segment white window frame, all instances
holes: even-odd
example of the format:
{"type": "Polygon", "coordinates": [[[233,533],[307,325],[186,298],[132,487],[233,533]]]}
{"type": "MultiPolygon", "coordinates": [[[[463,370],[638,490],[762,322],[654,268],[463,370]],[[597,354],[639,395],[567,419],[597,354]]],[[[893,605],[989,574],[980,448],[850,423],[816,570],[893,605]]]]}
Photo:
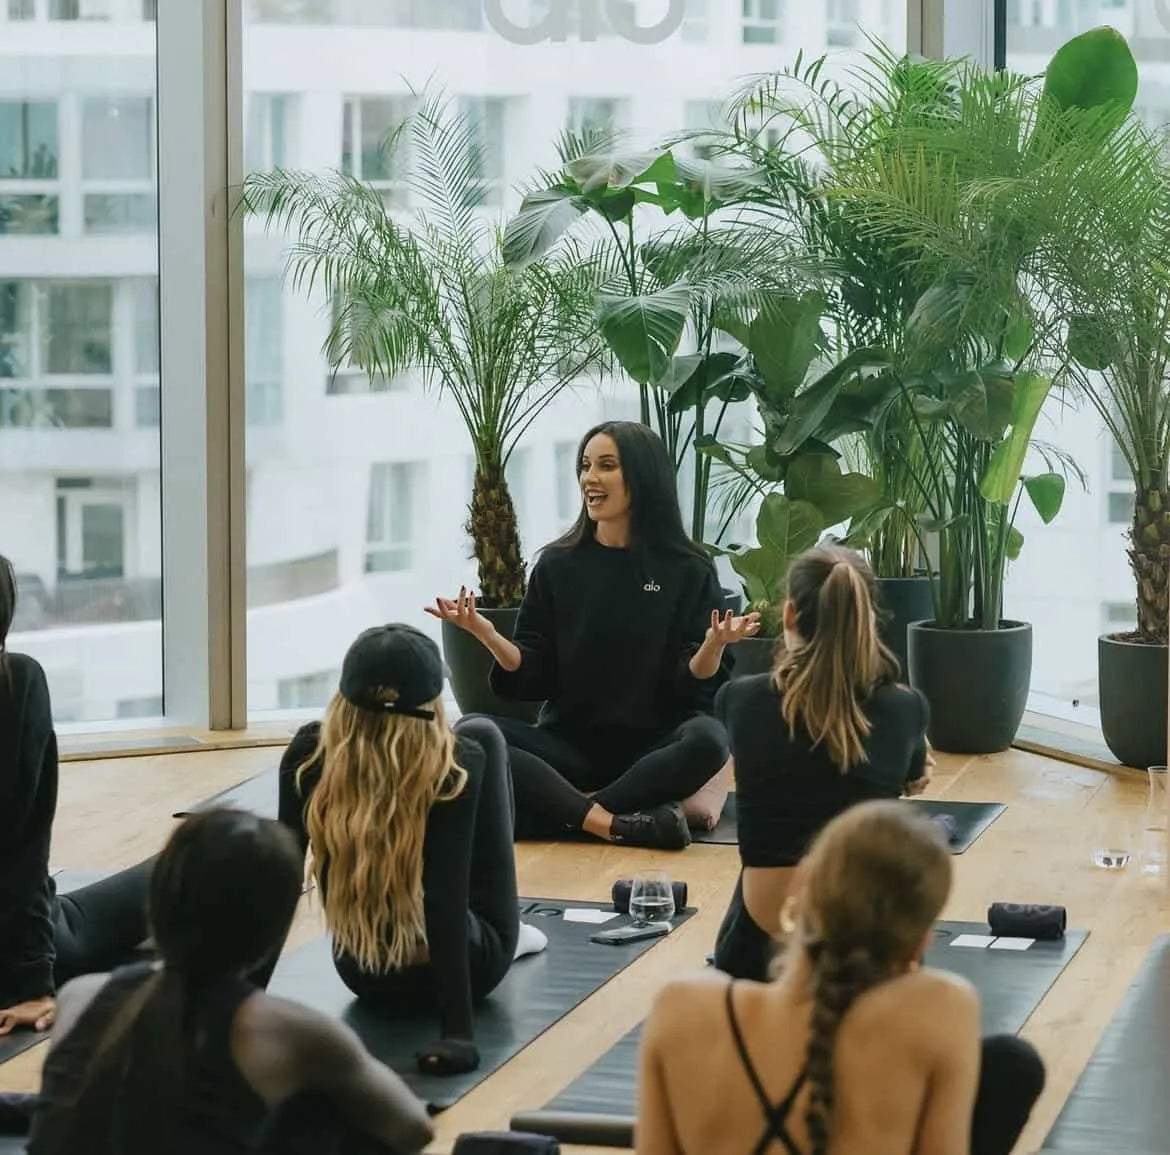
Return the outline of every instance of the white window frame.
{"type": "Polygon", "coordinates": [[[496,209],[501,205],[506,191],[507,151],[506,141],[510,111],[510,103],[507,97],[495,95],[460,95],[457,102],[458,114],[474,119],[481,113],[480,122],[487,125],[488,137],[483,141],[482,156],[485,166],[485,175],[478,179],[479,196],[475,203],[477,207],[496,209]],[[491,147],[490,133],[492,128],[490,121],[493,116],[498,116],[499,146],[495,151],[491,147]]]}
{"type": "Polygon", "coordinates": [[[410,205],[410,141],[405,135],[399,139],[396,154],[398,160],[391,177],[367,176],[363,171],[362,128],[364,118],[370,114],[370,106],[377,104],[393,104],[399,106],[403,122],[417,109],[417,100],[408,94],[350,94],[343,101],[342,152],[340,166],[343,171],[369,184],[381,192],[388,208],[404,208],[410,205]],[[344,151],[344,141],[348,135],[351,148],[348,164],[344,151]]]}
{"type": "Polygon", "coordinates": [[[784,41],[786,29],[787,0],[741,0],[741,40],[744,45],[761,46],[770,46],[781,45],[784,41]],[[773,5],[775,15],[769,15],[765,9],[771,10],[773,5]]]}
{"type": "Polygon", "coordinates": [[[79,171],[80,200],[78,219],[83,237],[138,235],[149,235],[153,226],[103,229],[88,227],[86,220],[86,204],[89,196],[146,197],[154,201],[154,220],[157,227],[158,213],[158,143],[159,139],[157,101],[155,94],[127,90],[123,92],[96,93],[78,92],[79,171]],[[85,107],[89,100],[130,101],[144,101],[148,103],[149,174],[144,177],[86,177],[84,173],[84,156],[85,148],[84,129],[85,107]]]}
{"type": "Polygon", "coordinates": [[[411,569],[420,544],[419,533],[422,522],[423,495],[427,481],[426,463],[418,461],[373,462],[370,467],[367,501],[366,536],[363,567],[366,574],[372,576],[400,573],[411,569]],[[380,487],[382,491],[382,524],[375,527],[375,494],[380,487]],[[403,496],[406,512],[405,518],[399,511],[403,508],[398,499],[403,496]]]}
{"type": "Polygon", "coordinates": [[[63,523],[57,526],[58,581],[85,580],[83,532],[85,508],[92,506],[106,506],[119,508],[122,520],[122,573],[111,576],[113,580],[125,581],[136,576],[136,486],[133,478],[115,479],[92,477],[76,479],[89,484],[70,485],[71,478],[58,476],[55,494],[58,510],[64,513],[63,523]],[[64,542],[59,535],[63,528],[65,535],[64,542]]]}
{"type": "Polygon", "coordinates": [[[278,168],[294,169],[298,166],[297,149],[299,130],[300,100],[298,93],[255,91],[247,94],[245,133],[245,167],[250,172],[263,172],[278,168]],[[277,147],[278,134],[282,147],[277,147]]]}
{"type": "Polygon", "coordinates": [[[56,202],[56,227],[50,231],[30,233],[0,233],[0,240],[14,236],[61,236],[64,187],[61,174],[62,162],[62,131],[61,98],[57,96],[41,98],[37,97],[26,97],[19,99],[0,96],[0,103],[22,105],[50,104],[54,106],[56,122],[56,174],[51,177],[4,177],[0,174],[0,202],[9,197],[29,197],[33,196],[52,197],[56,202]]]}
{"type": "Polygon", "coordinates": [[[861,0],[825,0],[826,42],[828,48],[846,49],[855,47],[858,43],[861,35],[859,25],[862,16],[861,9],[861,0]]]}
{"type": "Polygon", "coordinates": [[[629,116],[629,101],[622,97],[594,96],[569,96],[568,101],[566,123],[568,130],[582,136],[587,130],[600,131],[622,131],[627,127],[629,116]],[[607,108],[610,114],[597,120],[592,114],[602,111],[607,108]]]}

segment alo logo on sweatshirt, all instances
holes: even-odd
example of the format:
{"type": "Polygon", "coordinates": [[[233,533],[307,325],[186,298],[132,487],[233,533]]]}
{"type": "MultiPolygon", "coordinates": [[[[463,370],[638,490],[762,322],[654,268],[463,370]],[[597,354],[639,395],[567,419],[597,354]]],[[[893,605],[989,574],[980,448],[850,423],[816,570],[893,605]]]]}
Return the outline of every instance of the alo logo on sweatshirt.
{"type": "Polygon", "coordinates": [[[644,592],[660,592],[662,587],[652,580],[643,585],[644,592]]]}

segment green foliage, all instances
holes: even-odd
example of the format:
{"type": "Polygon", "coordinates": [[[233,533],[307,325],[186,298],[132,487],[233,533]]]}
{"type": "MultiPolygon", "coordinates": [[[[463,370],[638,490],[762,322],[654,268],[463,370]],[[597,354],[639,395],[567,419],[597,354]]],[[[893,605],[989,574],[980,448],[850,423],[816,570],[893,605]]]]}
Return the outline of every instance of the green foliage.
{"type": "Polygon", "coordinates": [[[414,369],[455,403],[470,437],[477,465],[470,523],[484,606],[515,604],[524,589],[525,570],[504,469],[521,435],[553,398],[607,360],[593,313],[602,271],[574,244],[549,245],[577,211],[571,202],[543,198],[539,213],[529,213],[527,244],[543,251],[518,268],[504,261],[498,227],[479,210],[482,158],[474,125],[450,112],[445,100],[428,95],[411,118],[384,143],[389,154],[409,140],[411,212],[389,210],[379,189],[343,173],[310,174],[279,170],[247,177],[242,189],[241,208],[261,217],[269,230],[292,236],[285,258],[287,276],[299,290],[324,296],[334,318],[324,346],[331,368],[349,365],[386,377],[414,369]]]}

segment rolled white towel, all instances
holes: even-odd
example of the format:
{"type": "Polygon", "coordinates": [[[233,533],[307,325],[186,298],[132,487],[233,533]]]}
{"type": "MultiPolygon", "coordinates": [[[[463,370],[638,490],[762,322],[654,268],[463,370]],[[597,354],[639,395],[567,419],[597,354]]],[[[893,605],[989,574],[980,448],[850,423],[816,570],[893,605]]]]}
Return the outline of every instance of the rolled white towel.
{"type": "Polygon", "coordinates": [[[535,954],[544,951],[548,944],[548,938],[543,932],[531,925],[521,922],[514,956],[514,960],[526,955],[535,954]]]}

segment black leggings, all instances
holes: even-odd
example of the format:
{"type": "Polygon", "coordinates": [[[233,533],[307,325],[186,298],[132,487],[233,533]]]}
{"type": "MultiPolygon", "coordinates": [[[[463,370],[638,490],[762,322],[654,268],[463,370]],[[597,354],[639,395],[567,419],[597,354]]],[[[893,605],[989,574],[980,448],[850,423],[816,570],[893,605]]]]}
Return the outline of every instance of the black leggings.
{"type": "Polygon", "coordinates": [[[107,971],[125,962],[132,953],[147,937],[147,899],[149,882],[155,859],[151,858],[133,867],[66,894],[58,896],[52,911],[55,942],[54,982],[58,988],[78,975],[107,971]]]}
{"type": "MultiPolygon", "coordinates": [[[[519,928],[519,912],[515,858],[512,846],[515,809],[506,743],[498,728],[485,716],[468,715],[456,722],[452,730],[479,743],[486,753],[486,765],[474,826],[477,833],[471,846],[469,909],[467,915],[471,992],[476,1001],[490,993],[505,976],[514,958],[519,928]]],[[[434,993],[432,972],[428,964],[375,974],[363,972],[347,956],[335,959],[339,976],[358,998],[379,1002],[390,1013],[432,1003],[434,993]]]]}
{"type": "Polygon", "coordinates": [[[664,735],[601,735],[592,741],[570,740],[553,729],[505,717],[491,718],[507,739],[516,799],[516,839],[556,838],[580,828],[594,803],[613,814],[623,815],[686,799],[714,777],[728,759],[727,737],[722,724],[711,716],[697,715],[664,735]]]}
{"type": "MultiPolygon", "coordinates": [[[[1032,1109],[1044,1087],[1045,1073],[1043,1062],[1032,1045],[1013,1035],[997,1035],[983,1039],[979,1082],[972,1124],[971,1155],[1009,1155],[1028,1120],[1032,1109]]],[[[768,982],[770,965],[776,953],[777,942],[751,918],[743,903],[741,875],[717,938],[714,960],[716,967],[734,977],[768,982]]]]}

